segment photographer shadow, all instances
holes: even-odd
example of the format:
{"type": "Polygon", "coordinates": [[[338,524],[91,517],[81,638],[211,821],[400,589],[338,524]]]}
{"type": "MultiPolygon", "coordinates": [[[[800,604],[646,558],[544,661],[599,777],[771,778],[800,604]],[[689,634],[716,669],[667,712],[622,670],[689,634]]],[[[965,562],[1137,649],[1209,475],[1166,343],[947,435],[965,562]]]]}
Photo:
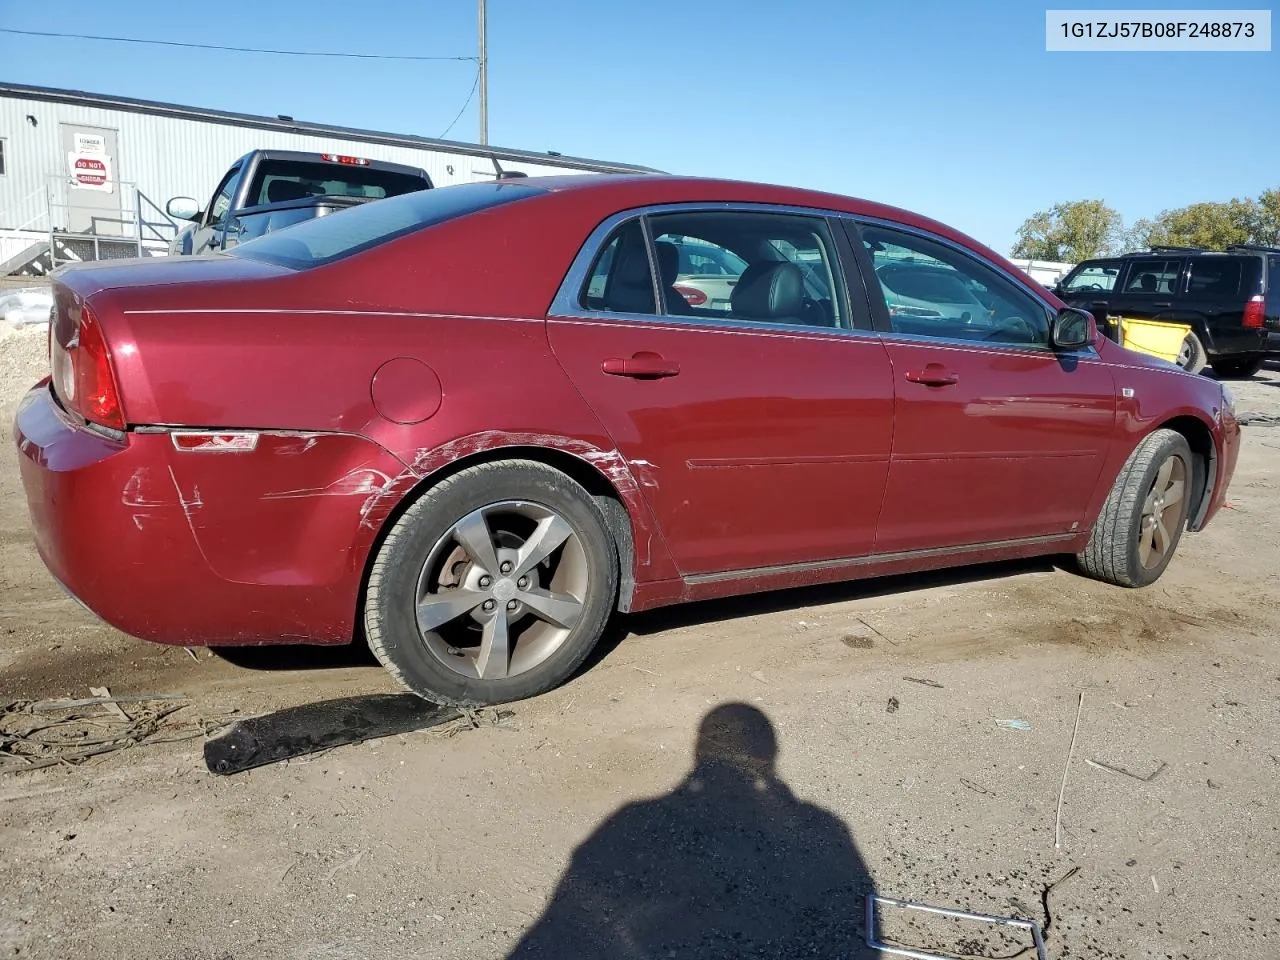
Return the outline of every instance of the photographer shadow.
{"type": "Polygon", "coordinates": [[[873,891],[872,881],[846,826],[830,812],[798,799],[776,774],[777,743],[773,725],[759,709],[739,702],[710,710],[700,725],[694,769],[669,795],[625,806],[610,817],[576,850],[547,909],[508,956],[510,960],[575,957],[586,958],[843,958],[879,956],[863,946],[863,895],[873,891]]]}

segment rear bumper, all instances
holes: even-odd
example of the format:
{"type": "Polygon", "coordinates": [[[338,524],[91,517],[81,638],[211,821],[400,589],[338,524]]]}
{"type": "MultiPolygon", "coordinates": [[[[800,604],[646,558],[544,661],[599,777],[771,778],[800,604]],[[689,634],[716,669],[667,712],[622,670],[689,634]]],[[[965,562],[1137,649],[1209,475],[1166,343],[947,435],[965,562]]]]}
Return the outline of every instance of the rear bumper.
{"type": "Polygon", "coordinates": [[[168,433],[134,434],[119,442],[75,426],[42,382],[25,397],[16,415],[15,438],[36,547],[51,574],[81,603],[120,631],[151,641],[190,645],[278,642],[342,643],[351,640],[364,564],[376,533],[373,516],[386,516],[383,504],[403,466],[370,440],[343,434],[262,434],[253,453],[178,453],[168,433]]]}

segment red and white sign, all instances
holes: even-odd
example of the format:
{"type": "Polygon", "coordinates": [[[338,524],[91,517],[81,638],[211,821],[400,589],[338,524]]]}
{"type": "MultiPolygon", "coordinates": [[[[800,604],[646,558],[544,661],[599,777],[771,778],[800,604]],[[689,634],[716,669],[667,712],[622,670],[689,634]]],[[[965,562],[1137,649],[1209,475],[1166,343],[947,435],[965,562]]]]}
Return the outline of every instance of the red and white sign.
{"type": "Polygon", "coordinates": [[[109,157],[103,153],[90,154],[73,152],[68,154],[69,167],[72,185],[77,188],[111,193],[113,187],[109,157]]]}

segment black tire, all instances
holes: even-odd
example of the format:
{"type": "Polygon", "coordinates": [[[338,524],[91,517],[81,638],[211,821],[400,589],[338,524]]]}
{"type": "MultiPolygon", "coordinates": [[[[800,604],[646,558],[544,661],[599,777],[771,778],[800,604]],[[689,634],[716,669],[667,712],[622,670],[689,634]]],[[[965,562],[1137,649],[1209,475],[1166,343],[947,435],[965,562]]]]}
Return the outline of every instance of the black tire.
{"type": "Polygon", "coordinates": [[[1190,373],[1197,374],[1203,370],[1208,361],[1207,352],[1198,337],[1193,333],[1189,333],[1183,343],[1183,347],[1176,364],[1190,373]]]}
{"type": "Polygon", "coordinates": [[[397,521],[382,544],[372,566],[365,595],[364,623],[370,650],[401,685],[428,701],[451,706],[474,706],[507,702],[535,696],[559,686],[575,672],[598,642],[616,605],[618,582],[617,552],[602,511],[586,490],[568,476],[544,464],[520,460],[506,460],[469,467],[426,491],[397,521]],[[546,659],[522,673],[497,679],[463,676],[447,665],[432,651],[415,615],[420,576],[432,550],[462,518],[488,505],[517,500],[531,502],[555,512],[572,528],[589,573],[579,616],[567,635],[546,659]]]}
{"type": "Polygon", "coordinates": [[[1263,368],[1265,357],[1259,357],[1216,360],[1212,363],[1212,368],[1219,377],[1228,378],[1252,378],[1263,368]]]}
{"type": "Polygon", "coordinates": [[[1162,574],[1173,556],[1186,524],[1196,473],[1196,460],[1185,438],[1172,429],[1159,429],[1146,437],[1131,454],[1116,479],[1091,533],[1087,546],[1076,558],[1081,571],[1093,578],[1124,587],[1144,587],[1156,581],[1162,574]],[[1181,459],[1184,484],[1176,522],[1167,525],[1170,540],[1161,560],[1151,565],[1143,564],[1140,555],[1140,534],[1143,529],[1144,505],[1165,462],[1174,457],[1181,459]]]}

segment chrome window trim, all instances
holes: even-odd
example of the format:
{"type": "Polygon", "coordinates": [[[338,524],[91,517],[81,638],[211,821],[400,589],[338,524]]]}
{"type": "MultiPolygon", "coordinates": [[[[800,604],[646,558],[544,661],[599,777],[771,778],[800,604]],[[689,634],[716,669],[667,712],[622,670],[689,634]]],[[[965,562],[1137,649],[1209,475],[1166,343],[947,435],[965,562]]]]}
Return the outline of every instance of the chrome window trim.
{"type": "MultiPolygon", "coordinates": [[[[1045,312],[1050,326],[1057,312],[1051,303],[1038,291],[1000,265],[985,259],[964,245],[936,233],[901,222],[873,216],[839,212],[831,215],[852,222],[856,228],[866,224],[911,234],[946,247],[991,270],[1031,297],[1045,312]]],[[[967,346],[982,350],[1009,351],[1034,355],[1069,356],[1080,358],[1096,358],[1100,357],[1094,344],[1074,350],[1057,350],[1047,343],[1043,348],[1011,343],[994,343],[956,338],[933,337],[925,334],[885,333],[881,337],[886,340],[903,340],[967,346]]]]}
{"type": "MultiPolygon", "coordinates": [[[[580,295],[589,279],[592,267],[604,244],[615,230],[630,220],[641,219],[650,259],[651,275],[655,288],[660,287],[647,217],[686,212],[737,212],[803,216],[825,220],[849,215],[822,208],[759,203],[715,201],[711,202],[684,201],[640,206],[615,213],[597,225],[580,248],[553,299],[547,316],[579,320],[610,320],[670,324],[674,326],[744,331],[779,332],[801,336],[880,338],[879,332],[851,327],[824,327],[673,314],[646,314],[591,310],[582,305],[580,295]]],[[[836,237],[828,237],[833,248],[827,253],[837,267],[836,271],[844,296],[843,305],[850,316],[843,318],[847,324],[853,322],[847,278],[842,267],[836,237]]]]}

